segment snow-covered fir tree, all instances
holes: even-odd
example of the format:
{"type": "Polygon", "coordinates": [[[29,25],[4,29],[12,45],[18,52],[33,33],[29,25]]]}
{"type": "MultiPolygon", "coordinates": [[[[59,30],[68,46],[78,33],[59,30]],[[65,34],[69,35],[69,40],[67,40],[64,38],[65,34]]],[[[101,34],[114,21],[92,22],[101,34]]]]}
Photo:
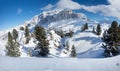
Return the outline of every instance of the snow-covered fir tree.
{"type": "Polygon", "coordinates": [[[13,40],[14,38],[15,42],[18,37],[18,31],[15,29],[14,28],[12,32],[13,36],[13,40]]]}
{"type": "Polygon", "coordinates": [[[36,40],[38,41],[37,47],[34,49],[37,50],[35,49],[39,50],[38,55],[39,56],[47,56],[49,53],[49,46],[48,48],[49,43],[47,39],[46,38],[46,33],[45,29],[41,26],[36,26],[35,28],[35,32],[34,32],[36,40]]]}
{"type": "Polygon", "coordinates": [[[120,29],[117,22],[115,21],[113,21],[110,28],[109,29],[104,31],[103,36],[103,38],[102,38],[105,43],[105,45],[103,45],[103,46],[105,50],[104,54],[105,54],[106,57],[109,57],[118,55],[120,53],[118,47],[120,44],[120,29]]]}
{"type": "Polygon", "coordinates": [[[19,43],[17,41],[13,40],[13,38],[10,32],[8,32],[8,40],[6,46],[6,55],[14,57],[17,57],[21,55],[20,52],[19,47],[19,43]]]}
{"type": "Polygon", "coordinates": [[[28,26],[25,26],[25,31],[26,43],[29,43],[30,38],[30,34],[29,31],[28,26]]]}

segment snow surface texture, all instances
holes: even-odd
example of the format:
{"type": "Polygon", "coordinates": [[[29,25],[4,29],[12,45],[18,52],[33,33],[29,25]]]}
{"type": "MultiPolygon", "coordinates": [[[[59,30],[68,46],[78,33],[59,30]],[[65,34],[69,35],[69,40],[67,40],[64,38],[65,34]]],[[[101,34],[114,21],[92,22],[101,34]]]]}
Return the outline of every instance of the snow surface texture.
{"type": "Polygon", "coordinates": [[[0,57],[0,71],[119,71],[120,69],[120,56],[116,56],[116,57],[109,58],[97,59],[88,59],[72,58],[16,58],[4,57],[0,57]]]}

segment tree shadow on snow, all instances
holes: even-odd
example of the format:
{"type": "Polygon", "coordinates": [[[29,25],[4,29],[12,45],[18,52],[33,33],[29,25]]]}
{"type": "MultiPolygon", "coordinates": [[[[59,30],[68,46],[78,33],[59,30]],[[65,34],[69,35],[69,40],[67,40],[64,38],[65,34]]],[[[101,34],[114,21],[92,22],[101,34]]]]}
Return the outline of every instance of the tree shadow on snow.
{"type": "Polygon", "coordinates": [[[104,49],[102,48],[98,48],[94,47],[96,48],[91,48],[84,52],[78,53],[77,52],[77,57],[80,58],[104,58],[103,52],[104,54],[104,49]]]}
{"type": "Polygon", "coordinates": [[[90,36],[86,37],[76,38],[75,41],[78,41],[83,40],[91,42],[91,44],[95,44],[101,42],[101,38],[93,37],[88,37],[90,36]]]}

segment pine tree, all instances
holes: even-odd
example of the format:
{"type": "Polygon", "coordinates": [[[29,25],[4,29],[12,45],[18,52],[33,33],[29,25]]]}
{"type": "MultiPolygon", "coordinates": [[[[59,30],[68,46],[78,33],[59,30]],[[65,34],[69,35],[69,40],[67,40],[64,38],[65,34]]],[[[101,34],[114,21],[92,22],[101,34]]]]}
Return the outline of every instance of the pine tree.
{"type": "Polygon", "coordinates": [[[88,29],[88,23],[87,23],[84,25],[85,29],[88,29]]]}
{"type": "Polygon", "coordinates": [[[95,29],[94,26],[92,32],[95,33],[95,29]]]}
{"type": "Polygon", "coordinates": [[[47,56],[49,53],[49,48],[48,47],[49,43],[46,39],[46,34],[45,29],[41,26],[36,26],[35,28],[35,32],[34,32],[36,40],[37,38],[38,43],[36,48],[34,49],[38,48],[39,50],[39,55],[37,56],[41,55],[42,56],[47,56]]]}
{"type": "Polygon", "coordinates": [[[30,37],[29,30],[27,26],[25,26],[25,31],[26,43],[28,43],[30,39],[30,37]]]}
{"type": "Polygon", "coordinates": [[[81,27],[81,32],[86,31],[84,30],[88,29],[88,24],[87,23],[85,24],[81,27]]]}
{"type": "Polygon", "coordinates": [[[100,35],[102,31],[101,32],[101,28],[100,24],[98,24],[96,30],[96,34],[99,35],[100,35]]]}
{"type": "Polygon", "coordinates": [[[117,44],[120,42],[120,29],[117,22],[115,21],[113,21],[110,28],[109,27],[108,32],[110,40],[111,41],[117,44]]]}
{"type": "Polygon", "coordinates": [[[75,46],[73,44],[71,51],[71,57],[76,57],[76,53],[75,46]]]}
{"type": "Polygon", "coordinates": [[[7,50],[6,55],[14,57],[16,57],[20,56],[19,47],[19,43],[18,43],[15,41],[13,41],[13,38],[10,32],[8,32],[8,41],[6,45],[6,52],[7,50]]]}
{"type": "Polygon", "coordinates": [[[15,42],[18,37],[18,31],[15,29],[14,28],[12,32],[13,36],[13,40],[14,38],[15,42]]]}
{"type": "Polygon", "coordinates": [[[29,30],[27,26],[25,26],[25,37],[29,37],[29,30]]]}
{"type": "Polygon", "coordinates": [[[111,25],[111,28],[115,28],[119,26],[118,25],[117,21],[113,21],[111,25]]]}
{"type": "Polygon", "coordinates": [[[114,56],[119,54],[120,53],[118,47],[120,44],[120,29],[117,22],[115,21],[113,21],[110,28],[108,30],[104,31],[103,36],[103,41],[104,41],[106,45],[103,45],[104,49],[105,47],[105,52],[104,52],[106,57],[114,56]]]}
{"type": "Polygon", "coordinates": [[[105,49],[104,54],[105,57],[110,57],[115,56],[119,54],[119,50],[117,46],[104,45],[103,43],[103,48],[105,49]]]}

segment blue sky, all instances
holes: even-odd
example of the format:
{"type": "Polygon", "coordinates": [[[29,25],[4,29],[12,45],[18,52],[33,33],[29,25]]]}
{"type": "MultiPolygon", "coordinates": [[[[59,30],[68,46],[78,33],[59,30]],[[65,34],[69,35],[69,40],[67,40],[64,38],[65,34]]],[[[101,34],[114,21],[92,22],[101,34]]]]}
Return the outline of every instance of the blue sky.
{"type": "Polygon", "coordinates": [[[113,18],[116,19],[120,18],[118,15],[116,15],[120,10],[118,12],[117,9],[119,9],[120,9],[120,8],[117,8],[116,4],[120,1],[118,0],[116,0],[115,3],[112,3],[111,0],[0,0],[0,30],[2,30],[17,26],[22,24],[27,20],[29,20],[34,16],[40,13],[44,10],[48,10],[60,8],[64,8],[62,9],[68,8],[73,10],[77,12],[81,12],[86,14],[89,18],[94,19],[101,20],[99,19],[104,19],[105,17],[109,18],[113,18]],[[115,11],[111,11],[114,9],[108,9],[111,7],[115,8],[115,11]],[[110,15],[108,14],[107,13],[108,10],[110,13],[110,15]],[[72,4],[74,5],[69,5],[72,4]]]}

